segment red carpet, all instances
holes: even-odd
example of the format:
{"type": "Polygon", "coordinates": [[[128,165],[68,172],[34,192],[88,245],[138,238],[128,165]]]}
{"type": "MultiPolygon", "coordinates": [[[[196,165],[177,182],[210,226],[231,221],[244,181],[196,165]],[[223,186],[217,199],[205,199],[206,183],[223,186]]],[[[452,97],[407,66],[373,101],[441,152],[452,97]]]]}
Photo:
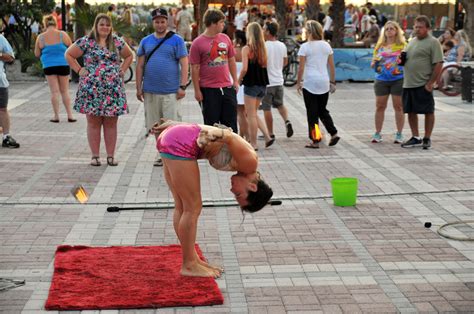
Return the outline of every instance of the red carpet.
{"type": "MultiPolygon", "coordinates": [[[[192,306],[215,305],[223,304],[223,297],[214,279],[199,277],[185,277],[180,275],[181,251],[179,244],[169,246],[117,247],[59,246],[56,251],[54,274],[45,308],[49,310],[90,310],[111,309],[152,308],[182,306],[192,306]]],[[[202,253],[197,245],[198,254],[202,257],[202,253]]]]}

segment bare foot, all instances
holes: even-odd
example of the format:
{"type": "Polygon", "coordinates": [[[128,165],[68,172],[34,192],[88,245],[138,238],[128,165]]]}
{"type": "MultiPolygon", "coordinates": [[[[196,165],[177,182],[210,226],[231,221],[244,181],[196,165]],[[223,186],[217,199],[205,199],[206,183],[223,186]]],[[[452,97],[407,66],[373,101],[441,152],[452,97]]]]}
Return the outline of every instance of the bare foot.
{"type": "Polygon", "coordinates": [[[197,262],[187,266],[183,265],[181,271],[181,275],[185,276],[204,277],[209,277],[216,278],[220,277],[220,272],[214,270],[210,268],[203,266],[197,262]]]}
{"type": "Polygon", "coordinates": [[[201,265],[211,269],[215,271],[218,271],[220,276],[224,271],[224,269],[222,267],[216,266],[209,264],[206,262],[200,259],[199,258],[198,263],[201,265]]]}

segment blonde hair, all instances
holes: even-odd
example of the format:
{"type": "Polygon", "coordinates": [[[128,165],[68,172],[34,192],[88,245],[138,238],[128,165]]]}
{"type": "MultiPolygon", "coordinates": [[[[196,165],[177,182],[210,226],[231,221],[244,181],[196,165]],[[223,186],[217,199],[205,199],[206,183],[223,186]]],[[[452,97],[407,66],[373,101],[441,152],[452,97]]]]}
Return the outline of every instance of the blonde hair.
{"type": "Polygon", "coordinates": [[[47,15],[43,17],[43,26],[46,28],[50,26],[54,26],[57,27],[57,22],[56,18],[52,15],[47,15]]]}
{"type": "MultiPolygon", "coordinates": [[[[101,13],[96,16],[93,27],[89,34],[89,38],[96,40],[96,42],[99,37],[98,32],[98,25],[101,20],[106,20],[108,24],[112,25],[112,19],[107,14],[101,13]]],[[[108,35],[106,39],[106,43],[107,49],[115,53],[117,49],[113,38],[113,29],[112,27],[110,34],[108,35]]]]}
{"type": "Polygon", "coordinates": [[[246,29],[247,45],[250,51],[249,56],[249,60],[256,60],[261,67],[266,67],[267,63],[267,53],[265,43],[263,30],[261,26],[257,22],[253,22],[248,24],[246,29]]]}
{"type": "Polygon", "coordinates": [[[310,36],[310,40],[323,40],[324,38],[323,28],[321,24],[318,22],[314,20],[308,20],[305,25],[305,30],[306,28],[307,34],[310,36]]]}
{"type": "Polygon", "coordinates": [[[403,32],[398,23],[394,21],[388,21],[385,25],[382,31],[376,44],[375,49],[376,50],[385,45],[387,41],[386,32],[386,30],[387,26],[392,25],[396,30],[397,34],[395,38],[395,43],[398,45],[404,45],[406,44],[406,40],[404,36],[403,32]]]}

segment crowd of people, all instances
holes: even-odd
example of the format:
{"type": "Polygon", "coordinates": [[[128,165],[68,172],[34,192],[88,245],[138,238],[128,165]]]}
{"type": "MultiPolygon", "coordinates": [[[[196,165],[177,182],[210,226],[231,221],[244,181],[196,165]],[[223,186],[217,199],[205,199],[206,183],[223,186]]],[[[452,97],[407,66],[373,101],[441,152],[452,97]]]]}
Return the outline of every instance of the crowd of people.
{"type": "MultiPolygon", "coordinates": [[[[144,104],[146,131],[156,137],[158,153],[153,165],[164,168],[165,177],[175,201],[174,227],[183,251],[182,275],[219,277],[222,270],[199,259],[194,248],[198,218],[202,207],[197,159],[208,159],[211,166],[219,170],[238,172],[231,178],[232,192],[243,211],[255,212],[266,205],[273,192],[258,172],[258,131],[262,132],[266,149],[276,141],[271,108],[276,108],[283,121],[288,139],[295,133],[284,102],[283,69],[288,62],[287,47],[277,39],[279,25],[271,15],[260,21],[258,12],[241,10],[236,17],[236,31],[232,39],[224,32],[226,17],[222,10],[208,9],[203,16],[205,31],[192,41],[189,53],[186,47],[192,18],[184,5],[178,13],[160,7],[150,13],[154,32],[141,40],[137,53],[136,80],[136,98],[144,104]],[[204,125],[182,122],[181,101],[186,95],[189,67],[196,100],[201,108],[204,125]],[[259,117],[258,110],[263,110],[264,120],[259,117]]],[[[76,122],[71,109],[86,116],[88,141],[91,154],[90,166],[101,167],[100,144],[103,131],[107,166],[118,166],[115,154],[118,118],[129,110],[122,76],[133,60],[132,51],[124,39],[113,33],[114,6],[106,13],[97,15],[90,33],[72,42],[67,33],[59,30],[58,19],[52,14],[43,19],[43,31],[36,39],[35,54],[41,61],[50,90],[53,113],[51,123],[59,123],[59,98],[64,103],[68,122],[76,122]],[[73,105],[69,97],[69,74],[71,70],[80,76],[79,84],[73,105]]],[[[407,44],[401,27],[395,21],[387,21],[376,38],[371,66],[375,72],[375,132],[370,140],[374,143],[383,142],[382,129],[388,100],[391,96],[395,113],[396,130],[393,142],[404,148],[418,146],[431,148],[431,136],[435,120],[433,90],[444,63],[457,62],[472,57],[472,50],[465,32],[448,29],[438,40],[430,34],[430,19],[419,15],[415,20],[413,37],[407,44]],[[424,138],[419,137],[418,114],[426,116],[424,138]],[[402,134],[406,113],[412,134],[406,142],[402,134]]],[[[305,148],[318,149],[321,139],[319,125],[320,120],[330,135],[328,146],[335,146],[341,139],[328,107],[329,96],[336,91],[334,52],[326,38],[330,30],[326,26],[329,16],[321,16],[321,21],[308,20],[303,23],[303,34],[306,39],[298,51],[299,65],[296,87],[306,107],[308,142],[305,148]]],[[[3,65],[14,60],[13,50],[6,39],[0,35],[0,121],[3,130],[2,147],[16,148],[20,146],[11,135],[8,111],[8,85],[3,65]]],[[[346,15],[362,32],[371,30],[361,26],[365,16],[377,16],[368,3],[364,15],[349,5],[346,15]]],[[[125,18],[129,8],[124,7],[125,18]]]]}

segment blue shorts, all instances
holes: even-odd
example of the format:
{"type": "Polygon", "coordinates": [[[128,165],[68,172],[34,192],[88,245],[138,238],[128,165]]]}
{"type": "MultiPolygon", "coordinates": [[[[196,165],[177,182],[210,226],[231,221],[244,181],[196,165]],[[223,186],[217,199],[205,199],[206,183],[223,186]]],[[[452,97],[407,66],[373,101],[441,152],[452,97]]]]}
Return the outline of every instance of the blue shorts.
{"type": "Polygon", "coordinates": [[[265,96],[266,92],[266,86],[262,86],[255,85],[251,86],[244,86],[244,95],[255,98],[259,98],[261,99],[265,96]]]}

